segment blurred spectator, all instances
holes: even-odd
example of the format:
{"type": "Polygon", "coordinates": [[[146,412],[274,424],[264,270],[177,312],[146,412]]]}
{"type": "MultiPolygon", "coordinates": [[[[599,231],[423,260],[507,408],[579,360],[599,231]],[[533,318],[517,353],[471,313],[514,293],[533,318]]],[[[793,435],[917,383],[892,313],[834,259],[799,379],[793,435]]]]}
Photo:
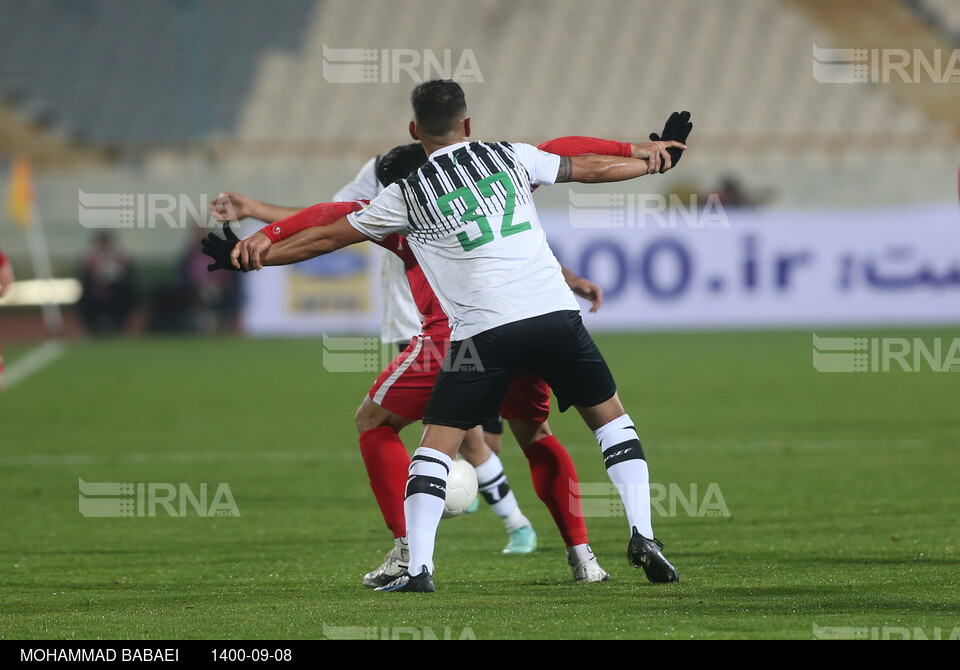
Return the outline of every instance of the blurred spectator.
{"type": "Polygon", "coordinates": [[[719,188],[712,193],[719,198],[722,207],[742,208],[762,206],[770,200],[771,196],[770,192],[750,192],[745,190],[737,176],[727,175],[721,178],[719,188]]]}
{"type": "Polygon", "coordinates": [[[204,332],[219,332],[231,330],[235,327],[236,319],[240,307],[239,273],[229,272],[208,272],[207,267],[211,259],[202,253],[202,248],[198,241],[208,232],[199,226],[197,239],[189,245],[181,262],[181,282],[191,296],[193,330],[204,332]]]}
{"type": "Polygon", "coordinates": [[[97,335],[119,332],[123,330],[136,299],[132,262],[127,254],[116,241],[112,233],[105,231],[97,234],[92,247],[83,260],[82,275],[83,292],[79,305],[81,317],[88,331],[97,335]]]}
{"type": "Polygon", "coordinates": [[[163,287],[155,295],[151,325],[151,330],[162,332],[220,332],[234,330],[240,303],[238,273],[206,271],[211,258],[203,254],[199,241],[208,231],[198,227],[198,235],[186,248],[180,260],[177,282],[163,287]]]}

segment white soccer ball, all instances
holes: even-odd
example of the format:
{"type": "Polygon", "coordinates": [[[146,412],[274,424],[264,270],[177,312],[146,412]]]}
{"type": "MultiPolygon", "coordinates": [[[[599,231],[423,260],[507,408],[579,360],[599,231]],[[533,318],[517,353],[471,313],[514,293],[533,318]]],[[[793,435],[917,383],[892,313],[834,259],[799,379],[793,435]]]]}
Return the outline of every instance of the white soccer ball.
{"type": "Polygon", "coordinates": [[[459,457],[453,462],[447,479],[445,503],[442,518],[451,518],[461,515],[474,501],[478,491],[478,481],[476,472],[473,466],[465,460],[459,457]]]}

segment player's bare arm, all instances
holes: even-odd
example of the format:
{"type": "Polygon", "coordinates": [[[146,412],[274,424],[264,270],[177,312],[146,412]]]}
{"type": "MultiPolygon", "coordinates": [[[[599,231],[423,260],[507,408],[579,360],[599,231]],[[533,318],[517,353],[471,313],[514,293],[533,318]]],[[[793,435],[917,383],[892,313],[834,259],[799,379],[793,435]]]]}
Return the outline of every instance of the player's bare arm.
{"type": "Polygon", "coordinates": [[[672,148],[687,149],[686,145],[676,141],[639,143],[634,150],[636,157],[588,155],[583,156],[561,157],[556,183],[570,182],[589,183],[606,183],[626,180],[653,173],[665,172],[673,166],[668,149],[672,148]]]}
{"type": "Polygon", "coordinates": [[[301,211],[302,208],[288,207],[266,203],[235,192],[225,192],[220,194],[217,200],[211,204],[211,213],[218,220],[222,222],[238,221],[247,218],[253,218],[271,223],[301,211]]]}
{"type": "Polygon", "coordinates": [[[351,226],[345,216],[328,225],[320,225],[302,230],[289,238],[274,244],[261,230],[238,243],[231,253],[231,260],[235,268],[241,270],[258,270],[265,266],[271,266],[293,264],[335,251],[344,247],[366,241],[368,238],[351,226]]]}
{"type": "Polygon", "coordinates": [[[591,313],[597,312],[602,305],[603,301],[603,293],[601,288],[596,284],[587,279],[581,277],[561,264],[561,269],[566,282],[574,294],[591,302],[591,313]]]}

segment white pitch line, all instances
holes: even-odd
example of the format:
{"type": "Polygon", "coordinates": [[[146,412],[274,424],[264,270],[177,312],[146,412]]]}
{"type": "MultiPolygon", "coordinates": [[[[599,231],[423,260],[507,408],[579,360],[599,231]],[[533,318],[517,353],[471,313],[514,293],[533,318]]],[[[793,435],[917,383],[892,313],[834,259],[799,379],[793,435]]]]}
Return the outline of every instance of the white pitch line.
{"type": "Polygon", "coordinates": [[[63,344],[58,340],[48,340],[21,357],[8,366],[3,376],[4,390],[8,390],[35,373],[47,367],[61,357],[66,350],[63,344]]]}
{"type": "MultiPolygon", "coordinates": [[[[29,466],[86,466],[91,465],[210,464],[234,462],[239,460],[264,463],[334,461],[349,461],[357,458],[355,452],[348,448],[331,451],[321,450],[204,453],[200,452],[166,453],[88,454],[35,454],[23,456],[0,457],[0,467],[29,466]]],[[[903,449],[928,448],[936,445],[934,440],[905,438],[827,440],[821,441],[811,440],[734,443],[730,442],[702,443],[686,442],[662,445],[665,451],[673,447],[699,450],[720,449],[732,451],[755,450],[773,450],[785,448],[801,450],[841,450],[867,447],[903,449]]],[[[567,445],[575,451],[591,449],[596,450],[596,445],[567,445]]]]}
{"type": "Polygon", "coordinates": [[[0,457],[0,467],[15,466],[60,466],[122,464],[142,465],[147,464],[211,464],[231,462],[239,460],[273,463],[286,462],[303,462],[341,460],[349,460],[354,458],[353,453],[345,450],[331,453],[318,450],[312,451],[263,452],[196,453],[143,453],[108,455],[74,454],[36,454],[25,456],[0,457]]]}
{"type": "Polygon", "coordinates": [[[720,441],[714,442],[682,442],[676,443],[664,442],[659,448],[665,450],[675,447],[681,449],[707,450],[711,449],[732,450],[766,450],[771,451],[781,449],[814,450],[835,450],[854,449],[866,446],[881,448],[895,448],[899,449],[924,448],[930,447],[936,444],[935,440],[924,438],[852,438],[833,440],[780,440],[741,442],[720,441]]]}

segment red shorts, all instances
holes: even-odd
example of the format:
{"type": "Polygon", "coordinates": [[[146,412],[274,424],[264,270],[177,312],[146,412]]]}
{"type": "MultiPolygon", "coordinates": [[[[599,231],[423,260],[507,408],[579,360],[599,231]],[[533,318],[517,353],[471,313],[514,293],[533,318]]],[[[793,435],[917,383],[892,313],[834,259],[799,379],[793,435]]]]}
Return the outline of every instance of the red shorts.
{"type": "Polygon", "coordinates": [[[441,367],[449,345],[449,338],[436,339],[420,335],[413,338],[408,346],[382,371],[369,392],[369,397],[378,405],[391,412],[412,420],[420,420],[441,367]]]}
{"type": "MultiPolygon", "coordinates": [[[[433,339],[428,336],[415,336],[410,343],[380,374],[369,392],[369,397],[378,405],[389,411],[414,421],[421,420],[449,345],[449,339],[433,339]]],[[[550,407],[550,390],[545,381],[532,372],[522,371],[516,374],[500,409],[501,416],[505,419],[520,419],[539,425],[547,420],[550,407]]]]}
{"type": "Polygon", "coordinates": [[[538,425],[546,422],[550,409],[550,388],[542,378],[530,371],[517,372],[500,408],[500,416],[505,420],[520,419],[538,425]]]}

